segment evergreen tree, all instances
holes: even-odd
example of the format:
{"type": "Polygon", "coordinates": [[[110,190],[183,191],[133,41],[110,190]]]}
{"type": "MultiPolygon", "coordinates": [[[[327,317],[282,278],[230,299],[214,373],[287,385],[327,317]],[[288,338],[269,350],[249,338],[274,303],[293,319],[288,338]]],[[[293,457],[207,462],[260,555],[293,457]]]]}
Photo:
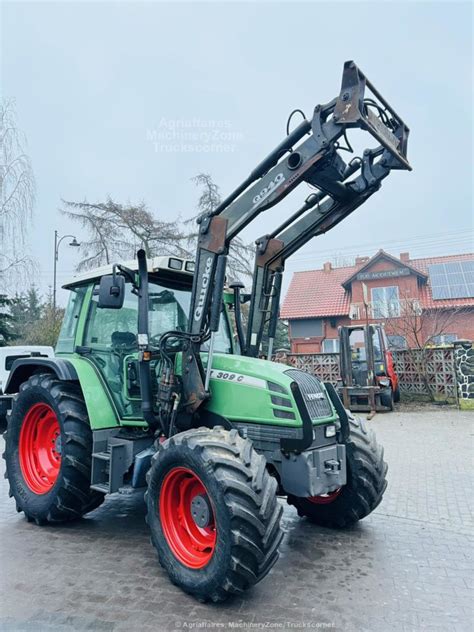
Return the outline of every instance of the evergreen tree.
{"type": "Polygon", "coordinates": [[[8,298],[5,294],[0,294],[0,346],[7,346],[18,337],[17,336],[14,330],[14,321],[10,310],[13,302],[13,300],[8,298]]]}
{"type": "Polygon", "coordinates": [[[25,343],[25,338],[29,337],[30,333],[35,327],[42,316],[43,309],[41,296],[38,291],[34,283],[25,293],[17,294],[11,302],[10,312],[14,321],[14,326],[15,332],[18,337],[20,343],[25,343]]]}

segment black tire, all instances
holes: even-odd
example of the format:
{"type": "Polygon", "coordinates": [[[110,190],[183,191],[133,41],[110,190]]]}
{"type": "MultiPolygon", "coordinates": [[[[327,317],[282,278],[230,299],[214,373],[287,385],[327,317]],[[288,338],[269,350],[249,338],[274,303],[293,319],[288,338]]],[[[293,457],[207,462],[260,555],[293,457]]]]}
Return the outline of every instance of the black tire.
{"type": "Polygon", "coordinates": [[[86,408],[80,388],[77,384],[60,381],[50,374],[35,374],[26,382],[22,384],[9,417],[8,428],[5,434],[5,446],[6,473],[10,486],[10,496],[14,496],[18,512],[23,511],[29,521],[33,521],[40,525],[68,521],[79,518],[98,507],[104,501],[104,495],[90,489],[92,446],[92,432],[90,427],[86,408]],[[50,490],[45,493],[35,493],[26,481],[20,464],[19,451],[20,432],[26,415],[37,404],[46,404],[54,411],[60,428],[61,452],[60,468],[56,480],[50,490]]]}
{"type": "Polygon", "coordinates": [[[400,389],[398,385],[397,386],[393,394],[393,400],[395,403],[399,403],[401,395],[400,394],[400,389]]]}
{"type": "Polygon", "coordinates": [[[306,516],[313,522],[323,527],[338,528],[345,528],[351,526],[371,513],[380,503],[387,485],[386,479],[387,465],[383,459],[383,447],[378,444],[374,433],[365,420],[351,417],[350,422],[351,429],[349,440],[346,445],[347,475],[347,484],[343,487],[338,495],[334,495],[334,500],[325,504],[316,504],[306,499],[288,495],[288,504],[295,506],[300,516],[306,516]]]}
{"type": "Polygon", "coordinates": [[[393,411],[394,405],[394,395],[392,390],[391,387],[387,387],[387,388],[383,390],[380,394],[380,403],[391,411],[393,411]]]}
{"type": "Polygon", "coordinates": [[[230,594],[240,593],[261,580],[269,571],[278,559],[278,548],[283,535],[280,529],[280,518],[283,510],[276,498],[277,484],[267,471],[265,458],[255,452],[251,442],[240,437],[236,430],[226,431],[221,426],[212,429],[204,428],[183,432],[164,442],[154,457],[147,476],[148,490],[146,494],[147,510],[147,521],[151,530],[151,540],[158,553],[160,563],[169,575],[172,582],[188,593],[192,594],[202,601],[224,601],[230,594]],[[216,544],[209,562],[203,568],[195,569],[183,564],[170,547],[165,535],[160,517],[160,495],[164,480],[169,473],[179,467],[185,467],[198,477],[205,487],[215,520],[216,544]]]}

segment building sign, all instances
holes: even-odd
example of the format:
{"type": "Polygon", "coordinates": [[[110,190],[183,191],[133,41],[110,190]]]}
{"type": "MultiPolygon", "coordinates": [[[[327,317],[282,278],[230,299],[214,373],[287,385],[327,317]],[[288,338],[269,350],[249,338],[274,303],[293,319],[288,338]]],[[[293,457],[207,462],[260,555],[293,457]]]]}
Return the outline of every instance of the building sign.
{"type": "Polygon", "coordinates": [[[400,276],[406,276],[410,275],[411,271],[407,268],[399,268],[399,269],[371,272],[362,272],[357,274],[356,279],[361,281],[364,280],[375,280],[379,279],[392,278],[400,276]]]}

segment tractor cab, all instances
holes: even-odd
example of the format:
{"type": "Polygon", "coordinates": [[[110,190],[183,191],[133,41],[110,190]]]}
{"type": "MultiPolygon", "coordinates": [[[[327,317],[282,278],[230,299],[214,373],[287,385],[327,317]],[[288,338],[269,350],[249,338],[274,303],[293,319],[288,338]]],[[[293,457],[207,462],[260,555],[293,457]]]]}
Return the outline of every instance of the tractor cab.
{"type": "MultiPolygon", "coordinates": [[[[113,266],[107,266],[77,276],[64,286],[71,292],[56,350],[58,355],[75,352],[88,359],[106,384],[120,417],[124,419],[141,419],[141,395],[138,360],[139,352],[138,319],[138,293],[132,279],[117,275],[115,285],[113,266]],[[109,303],[104,294],[111,296],[109,303]]],[[[157,347],[162,334],[169,331],[185,332],[187,327],[193,276],[192,262],[174,257],[156,257],[148,264],[148,312],[149,342],[152,347],[157,347]]],[[[232,353],[232,342],[226,313],[222,310],[219,330],[215,343],[215,351],[223,353],[232,353]]],[[[150,362],[152,393],[156,395],[161,367],[159,358],[153,358],[150,362]]],[[[126,262],[122,267],[135,274],[137,270],[137,261],[126,262]]]]}
{"type": "Polygon", "coordinates": [[[346,407],[352,410],[384,411],[393,409],[393,402],[399,399],[398,379],[394,367],[392,354],[388,347],[388,341],[383,326],[378,324],[339,327],[340,353],[340,368],[342,384],[338,387],[346,407]]]}

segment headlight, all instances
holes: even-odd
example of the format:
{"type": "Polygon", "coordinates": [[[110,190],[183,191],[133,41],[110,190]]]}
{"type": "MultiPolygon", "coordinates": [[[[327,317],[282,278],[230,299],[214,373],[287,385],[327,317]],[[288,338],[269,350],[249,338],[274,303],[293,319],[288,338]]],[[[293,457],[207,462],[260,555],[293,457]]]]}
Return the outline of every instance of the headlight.
{"type": "Polygon", "coordinates": [[[336,436],[336,426],[334,425],[329,425],[325,427],[325,436],[326,438],[330,438],[336,436]]]}
{"type": "Polygon", "coordinates": [[[390,384],[390,380],[386,378],[383,378],[378,380],[379,385],[386,387],[388,387],[390,384]]]}
{"type": "Polygon", "coordinates": [[[183,261],[177,258],[169,258],[168,265],[169,268],[175,270],[181,270],[183,266],[183,261]]]}

